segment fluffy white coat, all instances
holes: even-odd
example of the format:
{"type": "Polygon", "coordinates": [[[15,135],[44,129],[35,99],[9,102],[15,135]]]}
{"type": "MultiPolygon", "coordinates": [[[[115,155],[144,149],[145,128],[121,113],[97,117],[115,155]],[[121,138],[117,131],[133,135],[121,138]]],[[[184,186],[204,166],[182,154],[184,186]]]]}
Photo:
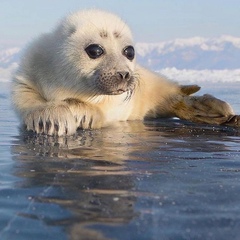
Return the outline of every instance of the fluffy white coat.
{"type": "Polygon", "coordinates": [[[181,86],[136,64],[136,57],[131,59],[132,55],[127,55],[134,45],[130,29],[121,19],[113,14],[99,10],[88,10],[74,13],[64,18],[52,32],[44,34],[31,43],[26,50],[19,67],[13,79],[12,92],[13,105],[28,130],[51,135],[69,135],[75,133],[78,128],[98,128],[113,124],[117,121],[136,120],[141,120],[147,117],[171,117],[175,116],[192,121],[219,124],[225,123],[234,115],[233,111],[228,104],[209,95],[194,97],[189,95],[199,90],[199,86],[181,86]],[[89,45],[93,48],[89,54],[86,49],[89,45]],[[94,56],[90,55],[99,53],[100,56],[94,56]]]}

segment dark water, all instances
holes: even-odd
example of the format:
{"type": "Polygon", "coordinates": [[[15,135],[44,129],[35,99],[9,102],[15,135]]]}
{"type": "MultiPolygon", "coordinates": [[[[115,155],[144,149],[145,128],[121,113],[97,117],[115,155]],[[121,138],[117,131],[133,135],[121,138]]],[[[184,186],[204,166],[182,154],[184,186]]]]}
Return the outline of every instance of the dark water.
{"type": "MultiPolygon", "coordinates": [[[[0,167],[0,240],[44,239],[71,240],[84,239],[92,240],[113,239],[125,240],[194,239],[240,239],[240,130],[232,128],[190,124],[177,120],[170,120],[122,123],[115,127],[94,131],[80,131],[77,136],[57,139],[42,137],[31,136],[18,132],[18,121],[10,108],[8,96],[9,84],[0,83],[0,167]]],[[[240,84],[229,85],[212,85],[207,91],[230,102],[240,114],[240,100],[239,96],[240,84]]]]}

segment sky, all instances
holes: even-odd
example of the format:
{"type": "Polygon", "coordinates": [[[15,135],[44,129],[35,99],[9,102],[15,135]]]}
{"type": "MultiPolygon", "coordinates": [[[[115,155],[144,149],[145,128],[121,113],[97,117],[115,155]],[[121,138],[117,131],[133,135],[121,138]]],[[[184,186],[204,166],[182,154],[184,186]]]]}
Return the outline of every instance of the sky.
{"type": "Polygon", "coordinates": [[[136,42],[157,42],[171,40],[178,38],[185,38],[197,36],[204,37],[218,37],[222,35],[231,35],[236,37],[240,37],[240,0],[130,0],[49,0],[0,0],[0,48],[7,46],[21,46],[42,33],[50,31],[58,22],[62,18],[68,14],[75,11],[92,8],[98,8],[110,11],[119,15],[131,28],[136,42]]]}

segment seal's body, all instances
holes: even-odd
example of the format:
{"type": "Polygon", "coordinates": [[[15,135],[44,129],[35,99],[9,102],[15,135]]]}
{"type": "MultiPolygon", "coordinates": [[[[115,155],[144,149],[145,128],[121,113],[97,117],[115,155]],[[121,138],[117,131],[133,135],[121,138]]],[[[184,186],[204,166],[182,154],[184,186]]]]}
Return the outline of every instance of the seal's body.
{"type": "Polygon", "coordinates": [[[223,123],[229,120],[233,114],[231,107],[226,103],[209,95],[194,97],[189,95],[199,90],[199,86],[181,86],[136,64],[134,46],[130,30],[126,24],[118,17],[110,13],[98,10],[88,10],[71,14],[61,22],[53,32],[43,35],[32,43],[25,52],[17,72],[14,77],[12,92],[13,103],[27,129],[40,133],[62,135],[66,134],[70,135],[76,132],[77,128],[99,128],[119,121],[132,120],[141,120],[146,117],[178,117],[192,121],[219,124],[223,123]]]}

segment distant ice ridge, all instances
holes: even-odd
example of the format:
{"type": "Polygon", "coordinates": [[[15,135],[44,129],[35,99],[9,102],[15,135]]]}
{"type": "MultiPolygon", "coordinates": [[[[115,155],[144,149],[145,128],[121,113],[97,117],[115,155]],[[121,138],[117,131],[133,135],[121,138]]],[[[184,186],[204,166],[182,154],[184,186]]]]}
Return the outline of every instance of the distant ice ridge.
{"type": "Polygon", "coordinates": [[[0,80],[1,82],[5,82],[10,81],[12,73],[17,69],[19,60],[19,57],[21,49],[17,47],[13,47],[15,48],[1,49],[0,50],[0,80]]]}
{"type": "Polygon", "coordinates": [[[174,68],[166,68],[158,71],[157,72],[169,78],[178,82],[182,82],[187,83],[187,82],[192,83],[210,82],[214,83],[223,82],[221,83],[228,82],[239,82],[240,84],[240,67],[239,69],[229,70],[228,69],[222,70],[207,70],[209,69],[203,70],[195,70],[185,69],[181,70],[174,68]]]}
{"type": "Polygon", "coordinates": [[[199,47],[199,49],[203,50],[204,51],[223,51],[226,45],[226,44],[230,44],[236,48],[240,49],[240,38],[235,37],[227,35],[224,35],[218,38],[205,38],[201,37],[183,38],[178,38],[173,40],[165,41],[157,43],[137,43],[136,46],[138,54],[143,57],[145,56],[154,50],[160,55],[164,55],[171,52],[175,52],[178,50],[186,48],[199,47]]]}
{"type": "MultiPolygon", "coordinates": [[[[215,83],[220,82],[224,83],[225,82],[239,82],[240,84],[240,69],[228,70],[229,69],[223,70],[197,70],[185,69],[181,70],[174,68],[166,68],[156,71],[156,72],[161,74],[174,81],[188,83],[186,82],[192,83],[211,82],[215,83]]],[[[11,76],[17,67],[17,63],[13,63],[10,67],[6,69],[4,68],[0,68],[0,82],[7,82],[11,81],[11,76]]]]}
{"type": "Polygon", "coordinates": [[[178,39],[156,43],[136,43],[136,50],[138,54],[138,61],[143,65],[149,68],[156,70],[166,68],[189,69],[201,70],[208,69],[213,69],[217,70],[226,69],[236,69],[240,68],[240,62],[239,64],[240,54],[240,38],[235,37],[231,36],[222,36],[218,38],[208,38],[196,37],[184,39],[178,39]]]}
{"type": "Polygon", "coordinates": [[[0,67],[0,82],[7,82],[11,81],[12,75],[14,73],[18,66],[18,63],[14,62],[15,63],[11,63],[11,65],[6,68],[4,68],[0,67]]]}
{"type": "MultiPolygon", "coordinates": [[[[240,38],[229,36],[222,36],[218,38],[208,38],[196,37],[184,39],[178,39],[156,43],[136,43],[137,60],[140,64],[154,71],[156,71],[166,76],[171,79],[181,82],[240,82],[240,38]]],[[[0,81],[10,81],[12,73],[15,71],[18,65],[21,49],[16,47],[4,49],[0,47],[0,81]]]]}

